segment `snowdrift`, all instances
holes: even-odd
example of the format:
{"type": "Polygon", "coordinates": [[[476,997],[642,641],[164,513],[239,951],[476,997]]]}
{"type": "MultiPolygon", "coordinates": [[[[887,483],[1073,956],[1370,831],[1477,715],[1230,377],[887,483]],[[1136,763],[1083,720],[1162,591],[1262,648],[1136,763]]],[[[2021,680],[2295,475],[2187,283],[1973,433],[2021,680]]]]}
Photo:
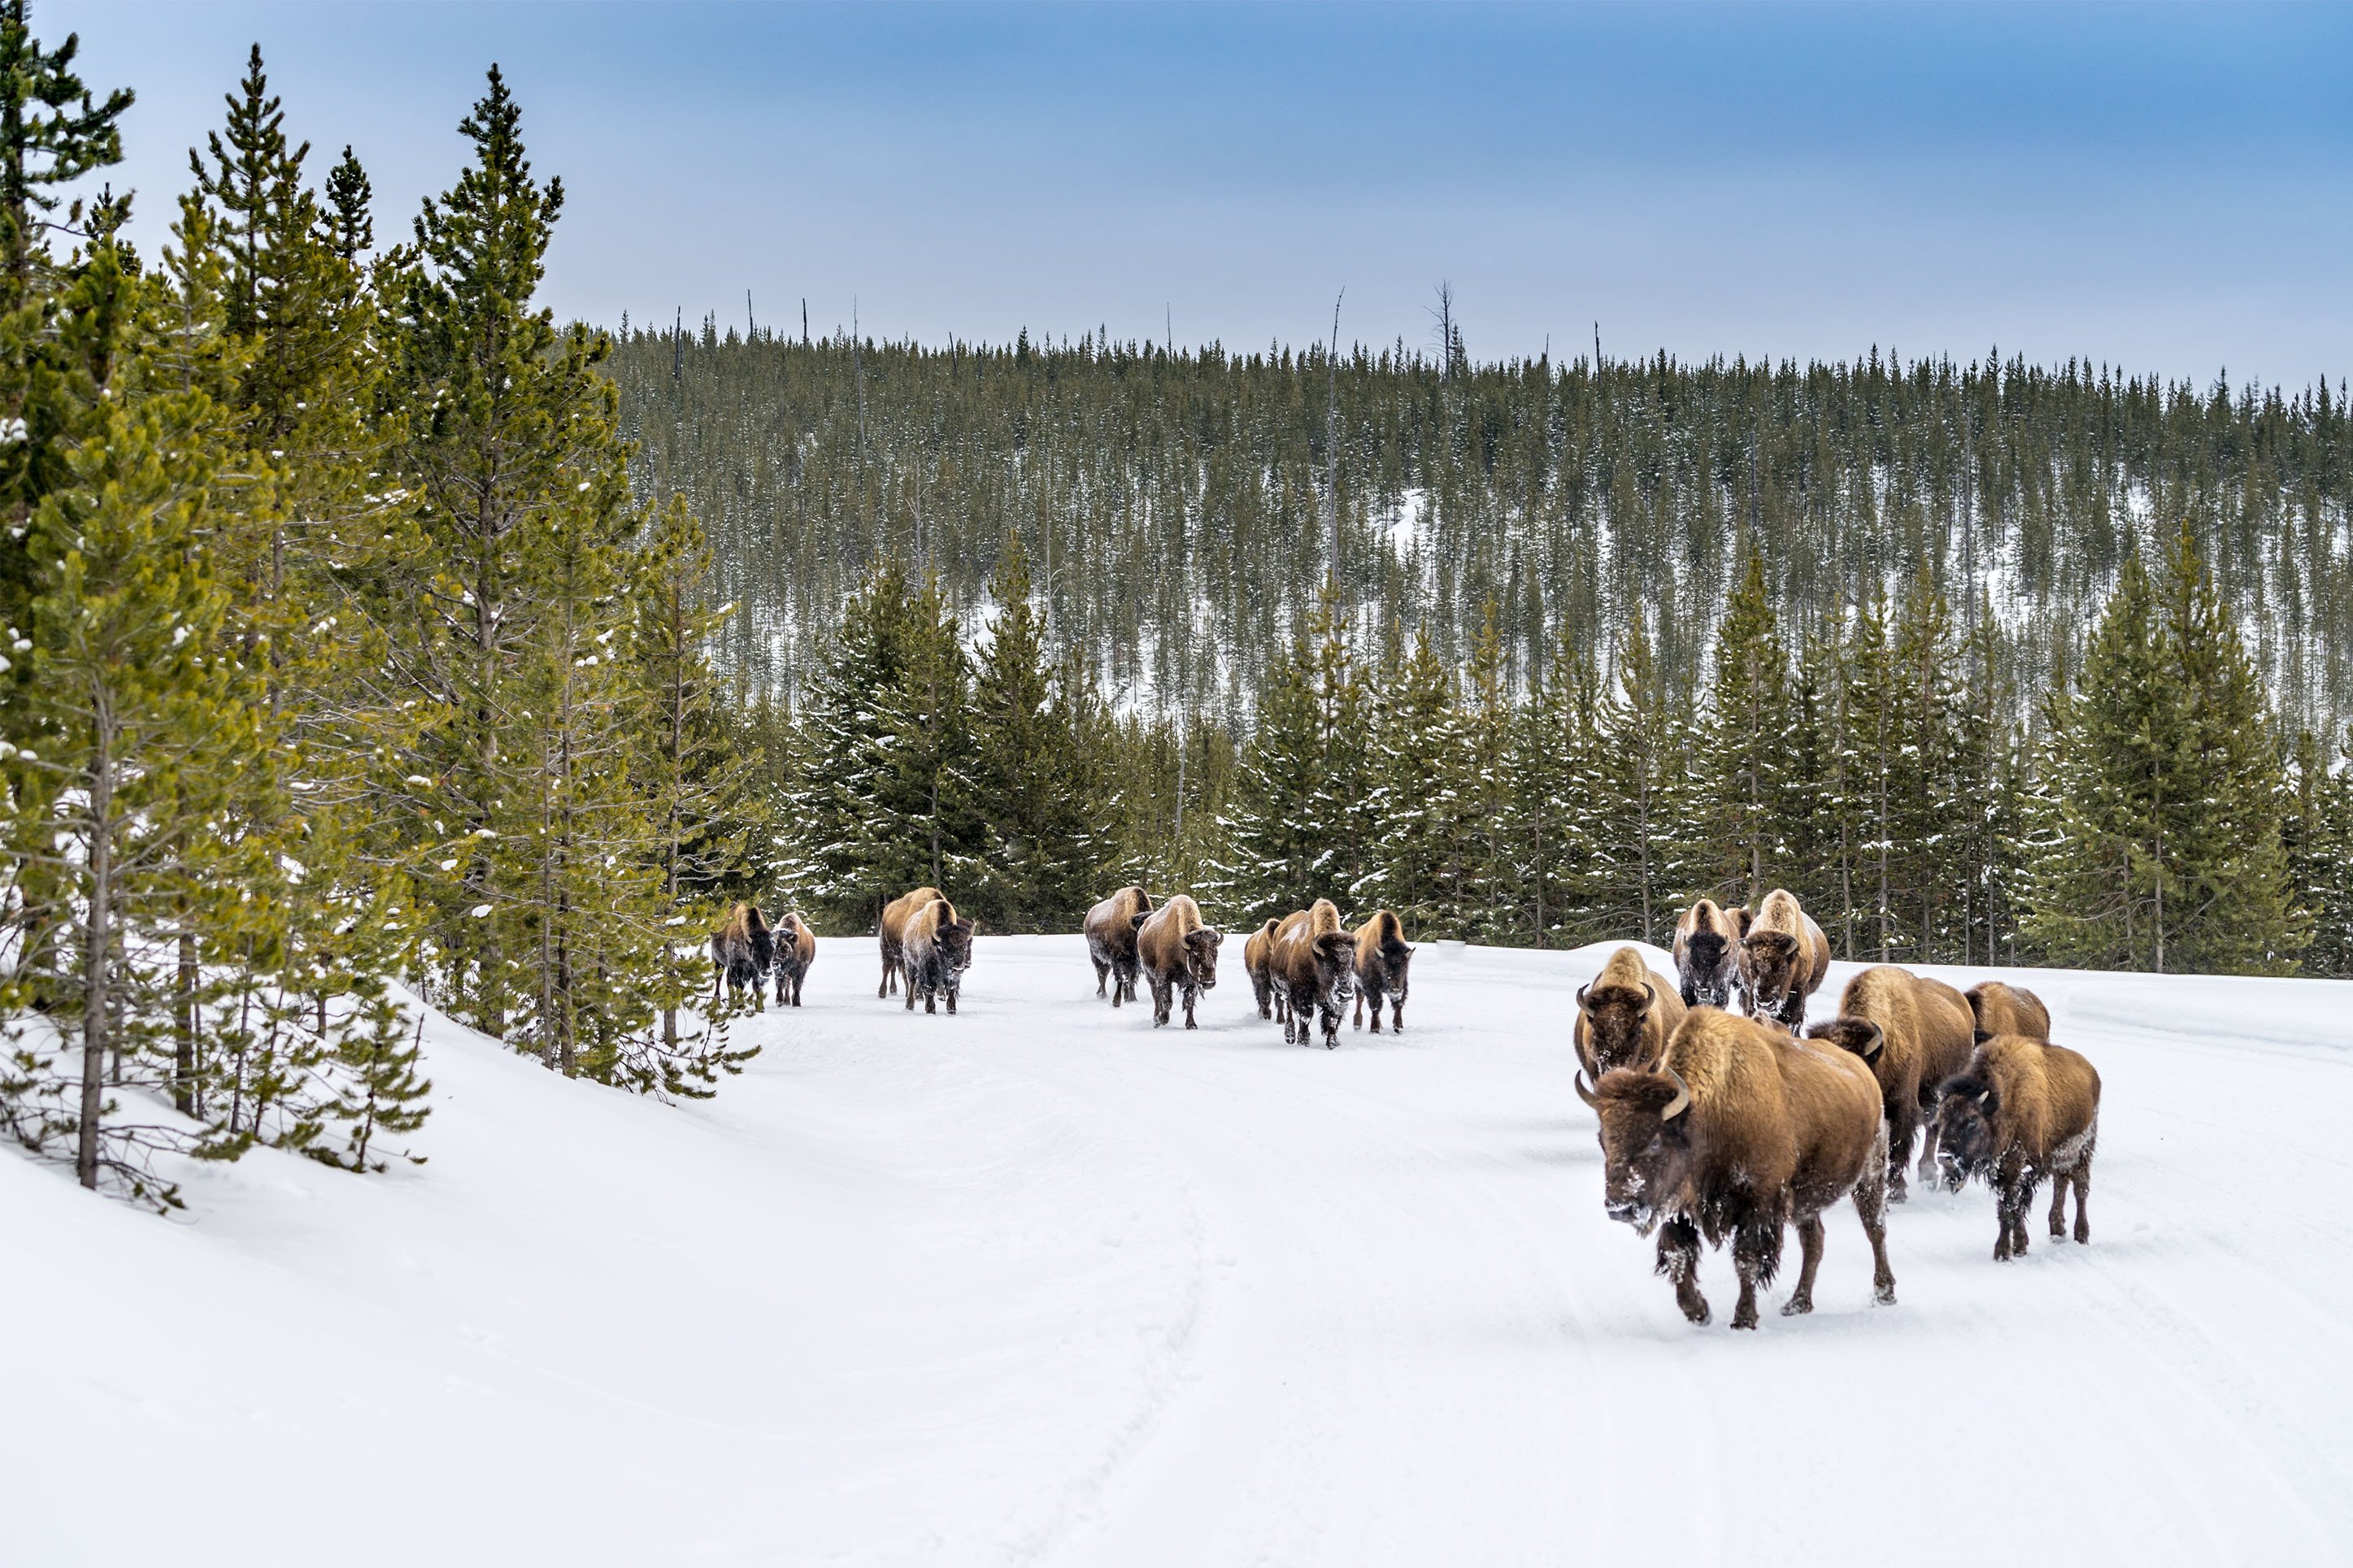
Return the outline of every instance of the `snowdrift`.
{"type": "Polygon", "coordinates": [[[1891,1217],[1898,1306],[1870,1305],[1869,1255],[1849,1208],[1831,1211],[1815,1315],[1731,1333],[1729,1257],[1704,1266],[1718,1326],[1686,1326],[1641,1237],[1604,1218],[1591,1118],[1570,1092],[1569,998],[1606,954],[1423,949],[1401,1037],[1347,1032],[1338,1051],[1287,1047],[1252,1008],[1236,942],[1194,1034],[1103,1003],[1076,939],[983,939],[955,1019],[876,1001],[868,942],[827,943],[800,1008],[749,1022],[766,1051],[713,1102],[675,1110],[565,1080],[437,1017],[426,1032],[437,1097],[424,1167],[364,1181],[275,1153],[185,1173],[189,1215],[168,1221],[86,1195],[56,1171],[0,1158],[1,1322],[18,1352],[0,1437],[7,1562],[1426,1563],[2289,1562],[2353,1557],[2353,1226],[2341,1199],[2353,1101],[2353,986],[2323,983],[1940,970],[1958,984],[1997,973],[2034,986],[2106,1080],[2089,1247],[2049,1243],[1998,1267],[1989,1194],[1920,1194],[1891,1217]]]}

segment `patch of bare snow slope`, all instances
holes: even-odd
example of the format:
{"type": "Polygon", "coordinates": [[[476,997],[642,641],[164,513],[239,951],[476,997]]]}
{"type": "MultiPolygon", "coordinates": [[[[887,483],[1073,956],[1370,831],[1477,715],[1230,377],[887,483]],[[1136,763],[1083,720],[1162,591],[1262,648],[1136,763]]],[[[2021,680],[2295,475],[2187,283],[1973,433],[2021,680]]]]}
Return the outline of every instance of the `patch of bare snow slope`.
{"type": "Polygon", "coordinates": [[[2340,1217],[2353,1076],[2345,984],[1992,971],[2037,987],[2106,1083],[2087,1247],[2048,1241],[2037,1214],[2026,1258],[1996,1266],[1989,1195],[1917,1194],[1890,1221],[1899,1305],[1871,1306],[1867,1251],[1850,1209],[1833,1212],[1814,1315],[1733,1334],[1729,1258],[1705,1259],[1715,1327],[1685,1325],[1643,1239],[1603,1216],[1592,1120],[1568,1089],[1571,994],[1607,955],[1424,947],[1402,1037],[1346,1031],[1336,1052],[1287,1046],[1252,1007],[1236,942],[1192,1034],[1099,1001],[1077,938],[983,939],[955,1020],[875,1000],[865,941],[826,943],[803,1009],[750,1022],[767,1050],[712,1104],[672,1110],[558,1079],[451,1026],[427,1031],[439,1100],[424,1169],[365,1183],[271,1154],[191,1176],[192,1219],[164,1223],[84,1197],[49,1171],[0,1160],[0,1225],[14,1263],[6,1328],[57,1352],[20,1363],[0,1465],[37,1510],[11,1510],[11,1561],[255,1561],[227,1489],[269,1476],[270,1540],[336,1539],[338,1557],[364,1562],[1134,1563],[1860,1563],[1865,1562],[2324,1563],[2353,1556],[2353,1222],[2340,1217]]]}

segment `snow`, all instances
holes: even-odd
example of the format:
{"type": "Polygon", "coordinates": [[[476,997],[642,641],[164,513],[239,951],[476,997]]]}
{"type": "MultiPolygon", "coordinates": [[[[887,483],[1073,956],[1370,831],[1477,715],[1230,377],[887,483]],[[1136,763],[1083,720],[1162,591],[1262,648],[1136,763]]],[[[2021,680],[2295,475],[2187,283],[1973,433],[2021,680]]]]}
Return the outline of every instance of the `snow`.
{"type": "Polygon", "coordinates": [[[1850,1209],[1833,1210],[1815,1314],[1733,1333],[1729,1257],[1704,1266],[1716,1326],[1687,1326],[1640,1237],[1604,1217],[1591,1118],[1569,1090],[1568,999],[1609,950],[1547,955],[1432,944],[1419,955],[1403,1037],[1345,1032],[1337,1051],[1287,1047],[1252,1008],[1236,942],[1195,1034],[1098,1002],[1080,938],[982,939],[955,1019],[876,1001],[866,940],[825,943],[802,1008],[749,1023],[767,1050],[712,1103],[674,1109],[569,1082],[437,1018],[425,1037],[438,1089],[423,1167],[364,1181],[271,1152],[187,1173],[188,1216],[167,1221],[81,1194],[54,1169],[0,1159],[12,1394],[0,1433],[7,1562],[271,1561],[272,1542],[313,1542],[349,1563],[1751,1563],[2344,1561],[2353,1553],[2353,1229],[2342,1207],[2353,1089],[2346,984],[1988,971],[2034,986],[2106,1080],[2087,1247],[2049,1242],[2037,1211],[2025,1259],[1996,1266],[1989,1194],[1918,1194],[1890,1221],[1899,1305],[1870,1305],[1868,1252],[1850,1209]]]}

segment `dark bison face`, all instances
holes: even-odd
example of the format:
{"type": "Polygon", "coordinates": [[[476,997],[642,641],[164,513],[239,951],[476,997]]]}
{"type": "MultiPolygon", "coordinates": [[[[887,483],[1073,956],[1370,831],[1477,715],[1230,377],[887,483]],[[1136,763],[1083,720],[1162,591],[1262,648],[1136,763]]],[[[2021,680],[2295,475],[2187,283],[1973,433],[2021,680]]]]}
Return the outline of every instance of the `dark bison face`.
{"type": "Polygon", "coordinates": [[[1948,1167],[1954,1186],[1971,1177],[1990,1177],[1996,1156],[1993,1121],[1999,1110],[1999,1095],[1991,1085],[1972,1075],[1965,1075],[1947,1081],[1940,1092],[1936,1119],[1940,1161],[1948,1167]]]}
{"type": "Polygon", "coordinates": [[[1793,984],[1800,949],[1797,939],[1785,931],[1756,931],[1743,939],[1740,949],[1739,967],[1742,980],[1756,1009],[1762,1011],[1777,1008],[1785,1001],[1793,984]]]}
{"type": "Polygon", "coordinates": [[[1725,937],[1717,931],[1703,931],[1692,932],[1684,942],[1684,980],[1689,997],[1695,1005],[1723,1007],[1729,1005],[1734,971],[1725,937]]]}
{"type": "Polygon", "coordinates": [[[1222,938],[1219,932],[1204,928],[1189,931],[1185,938],[1187,964],[1194,984],[1201,990],[1214,989],[1217,980],[1217,968],[1222,938]]]}
{"type": "Polygon", "coordinates": [[[1610,1217],[1648,1232],[1660,1219],[1683,1206],[1679,1200],[1688,1177],[1693,1156],[1687,1125],[1690,1096],[1687,1085],[1671,1068],[1652,1070],[1619,1069],[1604,1073],[1597,1089],[1588,1089],[1580,1070],[1575,1082],[1579,1096],[1597,1111],[1605,1165],[1605,1208],[1610,1217]]]}
{"type": "Polygon", "coordinates": [[[938,928],[935,940],[938,952],[951,973],[960,973],[969,967],[972,958],[972,940],[975,927],[973,921],[960,918],[952,921],[944,922],[938,928]]]}
{"type": "Polygon", "coordinates": [[[1319,994],[1329,997],[1335,1007],[1350,1000],[1354,996],[1355,982],[1354,969],[1355,943],[1354,937],[1345,931],[1325,932],[1314,941],[1314,960],[1317,971],[1319,994]]]}
{"type": "Polygon", "coordinates": [[[1884,1035],[1879,1026],[1859,1017],[1843,1016],[1837,1018],[1814,1024],[1805,1031],[1808,1037],[1824,1040],[1865,1060],[1877,1069],[1878,1061],[1884,1046],[1884,1035]]]}
{"type": "Polygon", "coordinates": [[[1644,1025],[1655,1001],[1654,988],[1647,984],[1634,987],[1618,985],[1580,987],[1577,997],[1586,1023],[1588,1045],[1600,1071],[1630,1067],[1648,1068],[1651,1065],[1645,1058],[1644,1025]]]}
{"type": "Polygon", "coordinates": [[[1388,992],[1399,1000],[1404,1000],[1407,994],[1409,968],[1413,949],[1402,941],[1394,939],[1383,942],[1380,949],[1380,961],[1385,970],[1388,992]]]}
{"type": "Polygon", "coordinates": [[[1130,926],[1131,931],[1139,931],[1150,917],[1152,912],[1148,906],[1140,909],[1131,916],[1130,926]]]}

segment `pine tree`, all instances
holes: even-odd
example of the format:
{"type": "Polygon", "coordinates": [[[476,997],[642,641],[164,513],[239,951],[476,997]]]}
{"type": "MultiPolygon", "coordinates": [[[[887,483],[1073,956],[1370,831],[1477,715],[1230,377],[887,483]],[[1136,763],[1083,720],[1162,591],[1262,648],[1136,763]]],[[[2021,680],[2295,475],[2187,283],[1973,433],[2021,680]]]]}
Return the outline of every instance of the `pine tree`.
{"type": "Polygon", "coordinates": [[[1453,826],[1459,820],[1453,786],[1463,740],[1453,679],[1426,636],[1417,636],[1412,654],[1380,699],[1371,771],[1371,871],[1360,901],[1389,908],[1418,935],[1461,936],[1451,921],[1449,875],[1453,826]]]}
{"type": "Polygon", "coordinates": [[[1713,658],[1714,684],[1702,744],[1704,774],[1713,781],[1709,885],[1726,899],[1753,903],[1767,890],[1785,866],[1786,792],[1791,770],[1788,730],[1788,661],[1767,591],[1761,555],[1753,546],[1717,632],[1713,658]]]}
{"type": "MultiPolygon", "coordinates": [[[[2313,938],[2302,955],[2302,973],[2332,978],[2353,978],[2353,766],[2339,765],[2310,731],[2304,731],[2294,752],[2294,803],[2283,826],[2294,895],[2309,920],[2313,938]]],[[[2353,763],[2353,731],[2348,731],[2339,756],[2345,763],[2353,763]]]]}
{"type": "Polygon", "coordinates": [[[1599,706],[1593,782],[1586,833],[1593,847],[1588,935],[1597,941],[1610,931],[1639,932],[1641,940],[1658,946],[1668,943],[1695,855],[1689,838],[1698,804],[1686,770],[1691,740],[1663,685],[1642,620],[1633,618],[1616,654],[1611,689],[1599,706]]]}
{"type": "Polygon", "coordinates": [[[1205,889],[1227,923],[1238,930],[1305,907],[1318,893],[1318,863],[1328,847],[1323,825],[1311,819],[1323,783],[1322,731],[1313,673],[1314,654],[1303,623],[1289,647],[1278,653],[1263,683],[1256,725],[1240,760],[1229,807],[1219,822],[1221,842],[1205,889]]]}

